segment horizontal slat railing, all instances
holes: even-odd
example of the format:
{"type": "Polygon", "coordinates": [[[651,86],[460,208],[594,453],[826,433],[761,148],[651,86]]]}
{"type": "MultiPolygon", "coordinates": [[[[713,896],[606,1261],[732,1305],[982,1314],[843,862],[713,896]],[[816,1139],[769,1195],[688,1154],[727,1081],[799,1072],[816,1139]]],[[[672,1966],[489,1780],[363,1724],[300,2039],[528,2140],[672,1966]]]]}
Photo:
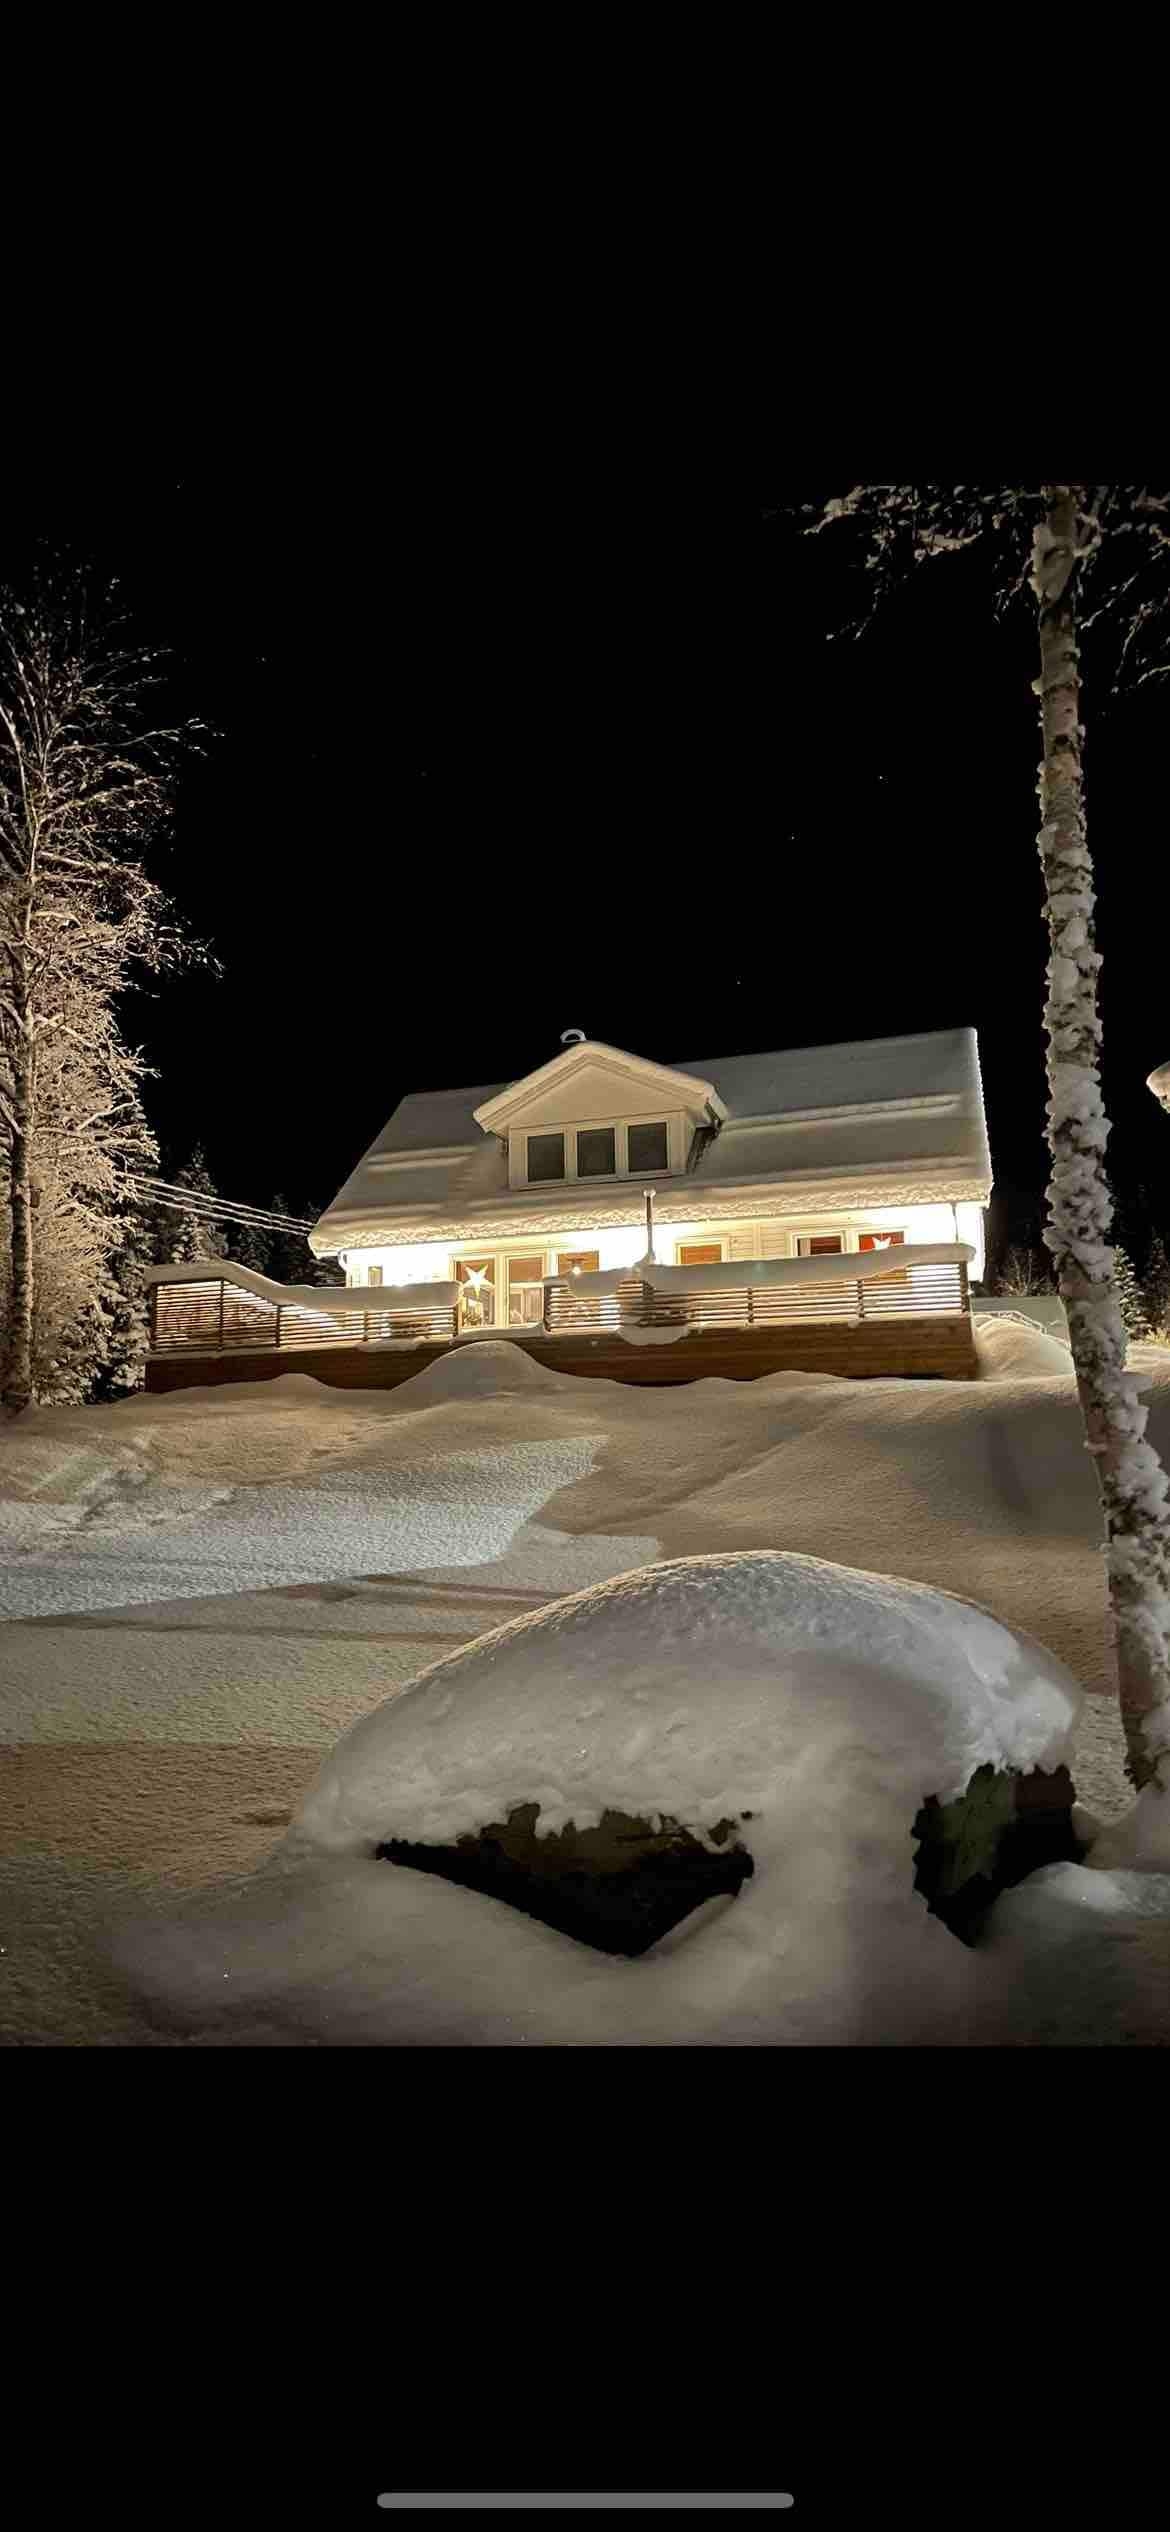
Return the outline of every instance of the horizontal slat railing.
{"type": "Polygon", "coordinates": [[[156,1285],[151,1348],[152,1353],[234,1351],[242,1348],[304,1350],[308,1348],[384,1342],[396,1338],[419,1340],[450,1338],[454,1332],[454,1309],[442,1307],[317,1310],[306,1304],[275,1304],[232,1283],[220,1280],[156,1285]]]}
{"type": "Polygon", "coordinates": [[[958,1262],[920,1265],[884,1275],[787,1284],[706,1285],[689,1290],[658,1290],[634,1277],[614,1294],[590,1296],[577,1291],[569,1280],[547,1287],[544,1325],[548,1331],[616,1328],[623,1324],[742,1328],[830,1322],[849,1324],[969,1313],[967,1267],[958,1262]]]}
{"type": "Polygon", "coordinates": [[[615,1292],[603,1295],[589,1295],[582,1292],[571,1276],[546,1287],[543,1325],[548,1332],[587,1332],[618,1331],[623,1321],[639,1321],[642,1317],[644,1288],[640,1278],[632,1277],[615,1292]]]}

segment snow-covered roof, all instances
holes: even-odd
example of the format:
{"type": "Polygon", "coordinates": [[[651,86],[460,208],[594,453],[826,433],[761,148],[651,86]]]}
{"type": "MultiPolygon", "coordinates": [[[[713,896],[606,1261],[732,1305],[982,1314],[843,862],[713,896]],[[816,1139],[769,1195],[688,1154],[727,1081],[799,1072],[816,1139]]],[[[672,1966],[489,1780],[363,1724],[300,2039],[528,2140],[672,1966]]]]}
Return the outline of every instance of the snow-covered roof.
{"type": "MultiPolygon", "coordinates": [[[[773,1213],[805,1204],[986,1201],[992,1184],[975,1030],[958,1029],[687,1062],[669,1069],[713,1087],[727,1116],[721,1130],[703,1141],[689,1169],[660,1182],[660,1214],[685,1191],[688,1218],[749,1215],[753,1191],[771,1192],[773,1213]]],[[[505,1145],[477,1125],[475,1116],[516,1085],[488,1084],[411,1094],[402,1101],[309,1235],[311,1249],[326,1256],[350,1246],[543,1234],[576,1227],[630,1224],[642,1217],[642,1190],[632,1179],[510,1189],[505,1145]]]]}

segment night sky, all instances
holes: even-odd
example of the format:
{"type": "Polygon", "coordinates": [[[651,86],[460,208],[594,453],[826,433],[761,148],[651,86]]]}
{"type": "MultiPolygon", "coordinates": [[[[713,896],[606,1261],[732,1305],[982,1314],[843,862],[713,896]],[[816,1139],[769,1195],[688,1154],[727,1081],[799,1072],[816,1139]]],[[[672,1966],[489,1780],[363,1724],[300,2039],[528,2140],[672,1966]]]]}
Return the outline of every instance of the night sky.
{"type": "MultiPolygon", "coordinates": [[[[1038,858],[1033,623],[994,618],[987,565],[978,551],[922,566],[861,641],[825,639],[853,598],[832,534],[803,541],[764,508],[826,497],[844,484],[660,488],[645,475],[546,474],[522,452],[474,484],[395,466],[374,444],[290,443],[226,429],[191,458],[150,441],[44,487],[27,527],[119,573],[141,630],[174,646],[176,698],[217,726],[207,759],[189,772],[158,873],[222,961],[223,977],[180,976],[131,1001],[126,1026],[160,1070],[147,1102],[171,1169],[200,1141],[220,1191],[244,1201],[323,1205],[407,1089],[507,1080],[550,1058],[569,1026],[665,1062],[970,1023],[978,1027],[996,1178],[1020,1231],[1044,1180],[1043,930],[1038,858]]],[[[1086,652],[1088,822],[1099,878],[1111,1174],[1124,1202],[1140,1198],[1170,1235],[1170,1126],[1143,1084],[1170,1052],[1170,999],[1165,984],[1170,855],[1155,819],[1155,748],[1170,710],[1170,684],[1111,701],[1086,652]]]]}

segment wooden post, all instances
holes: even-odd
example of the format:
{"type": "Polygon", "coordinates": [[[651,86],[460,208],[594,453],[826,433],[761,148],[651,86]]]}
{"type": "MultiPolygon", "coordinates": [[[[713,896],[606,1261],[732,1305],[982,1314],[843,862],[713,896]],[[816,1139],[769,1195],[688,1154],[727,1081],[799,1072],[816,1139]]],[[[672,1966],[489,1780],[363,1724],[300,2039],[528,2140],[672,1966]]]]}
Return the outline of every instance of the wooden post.
{"type": "Polygon", "coordinates": [[[645,1190],[644,1194],[646,1217],[646,1254],[648,1259],[654,1263],[653,1226],[654,1190],[645,1190]]]}
{"type": "Polygon", "coordinates": [[[965,1261],[959,1260],[960,1297],[960,1310],[965,1315],[970,1315],[968,1269],[965,1261]]]}
{"type": "Polygon", "coordinates": [[[221,1278],[219,1284],[219,1349],[223,1352],[225,1341],[225,1280],[221,1278]]]}
{"type": "Polygon", "coordinates": [[[750,1283],[746,1286],[747,1304],[747,1322],[749,1326],[754,1324],[754,1313],[752,1287],[750,1283]]]}
{"type": "Polygon", "coordinates": [[[858,1314],[859,1320],[864,1318],[865,1314],[863,1283],[860,1277],[857,1282],[858,1314]]]}
{"type": "Polygon", "coordinates": [[[150,1287],[150,1298],[148,1314],[148,1338],[150,1351],[157,1351],[158,1341],[159,1297],[159,1286],[157,1282],[150,1287]]]}
{"type": "Polygon", "coordinates": [[[282,1339],[282,1312],[281,1305],[277,1305],[275,1319],[275,1336],[274,1341],[276,1348],[280,1347],[282,1339]]]}

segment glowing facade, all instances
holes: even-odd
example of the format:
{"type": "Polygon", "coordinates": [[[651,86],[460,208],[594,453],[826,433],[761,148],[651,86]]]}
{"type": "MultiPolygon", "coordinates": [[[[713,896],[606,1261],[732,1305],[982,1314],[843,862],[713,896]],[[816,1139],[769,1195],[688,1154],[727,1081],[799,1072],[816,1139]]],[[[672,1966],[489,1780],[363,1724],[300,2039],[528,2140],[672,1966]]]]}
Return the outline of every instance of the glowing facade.
{"type": "Polygon", "coordinates": [[[462,1328],[534,1326],[541,1317],[543,1276],[632,1264],[646,1253],[646,1192],[654,1196],[654,1253],[669,1265],[866,1250],[900,1242],[966,1241],[976,1250],[972,1281],[983,1274],[983,1215],[992,1184],[975,1033],[964,1029],[666,1066],[584,1038],[512,1084],[410,1095],[404,1100],[309,1236],[315,1254],[340,1258],[350,1285],[391,1287],[448,1278],[459,1283],[462,1328]]]}

